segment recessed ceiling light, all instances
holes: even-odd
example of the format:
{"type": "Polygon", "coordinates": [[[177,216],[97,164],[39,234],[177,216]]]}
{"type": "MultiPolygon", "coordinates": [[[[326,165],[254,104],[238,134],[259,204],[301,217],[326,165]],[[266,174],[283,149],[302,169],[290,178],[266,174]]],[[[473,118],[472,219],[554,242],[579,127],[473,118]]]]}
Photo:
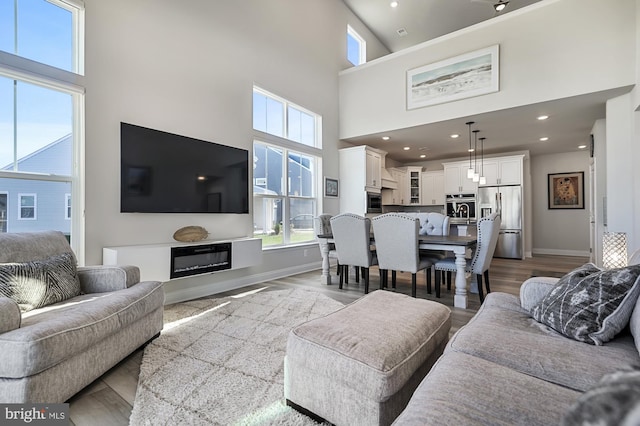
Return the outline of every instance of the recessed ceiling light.
{"type": "Polygon", "coordinates": [[[422,154],[421,153],[420,158],[426,158],[426,154],[422,154]]]}
{"type": "Polygon", "coordinates": [[[578,148],[580,149],[584,149],[588,146],[586,145],[579,145],[578,148]]]}
{"type": "Polygon", "coordinates": [[[541,121],[544,120],[548,119],[550,117],[547,115],[541,115],[536,118],[541,121]]]}
{"type": "Polygon", "coordinates": [[[390,7],[395,8],[399,5],[399,2],[394,0],[390,2],[390,7]]]}
{"type": "Polygon", "coordinates": [[[451,134],[450,137],[454,139],[458,138],[459,136],[459,134],[451,134]]]}
{"type": "Polygon", "coordinates": [[[407,146],[403,148],[405,151],[410,150],[410,147],[407,146]]]}
{"type": "Polygon", "coordinates": [[[389,136],[383,136],[382,139],[383,140],[387,141],[391,139],[390,138],[389,136]]]}
{"type": "Polygon", "coordinates": [[[539,140],[543,142],[547,141],[550,139],[547,137],[541,137],[539,140]]]}

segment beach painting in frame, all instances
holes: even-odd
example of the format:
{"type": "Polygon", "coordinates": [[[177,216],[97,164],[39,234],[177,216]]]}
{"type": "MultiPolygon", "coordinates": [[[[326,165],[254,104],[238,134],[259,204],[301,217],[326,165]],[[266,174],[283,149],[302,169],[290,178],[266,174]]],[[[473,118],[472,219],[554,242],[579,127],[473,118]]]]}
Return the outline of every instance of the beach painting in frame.
{"type": "Polygon", "coordinates": [[[498,68],[499,58],[499,44],[489,47],[407,71],[407,110],[471,97],[499,91],[499,72],[498,68]]]}

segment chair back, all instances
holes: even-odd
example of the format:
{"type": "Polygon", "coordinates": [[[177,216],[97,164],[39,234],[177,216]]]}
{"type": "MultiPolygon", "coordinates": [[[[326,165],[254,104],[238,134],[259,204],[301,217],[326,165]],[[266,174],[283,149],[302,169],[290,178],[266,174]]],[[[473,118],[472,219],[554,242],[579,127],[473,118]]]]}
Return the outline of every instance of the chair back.
{"type": "Polygon", "coordinates": [[[427,214],[427,222],[421,229],[421,234],[423,230],[428,235],[439,235],[444,236],[449,235],[450,224],[449,223],[449,216],[440,213],[432,212],[427,214]]]}
{"type": "Polygon", "coordinates": [[[59,255],[65,253],[71,253],[75,257],[66,237],[60,231],[39,231],[35,232],[11,233],[0,233],[0,263],[25,262],[36,260],[46,259],[47,257],[59,255]]]}
{"type": "Polygon", "coordinates": [[[419,265],[418,236],[420,227],[418,218],[400,213],[386,213],[373,218],[372,223],[378,260],[379,268],[385,270],[392,270],[416,273],[419,265]]]}
{"type": "Polygon", "coordinates": [[[338,262],[342,265],[356,266],[369,268],[372,264],[372,256],[370,240],[371,238],[371,222],[369,218],[350,213],[346,213],[331,217],[330,220],[334,243],[338,258],[338,262]]]}
{"type": "Polygon", "coordinates": [[[474,274],[481,274],[489,268],[497,243],[501,223],[501,219],[498,213],[494,213],[481,219],[477,223],[477,245],[473,257],[470,262],[470,271],[474,274]]]}
{"type": "Polygon", "coordinates": [[[322,234],[331,234],[332,232],[330,220],[332,215],[323,213],[318,216],[314,218],[314,232],[316,236],[322,234]]]}

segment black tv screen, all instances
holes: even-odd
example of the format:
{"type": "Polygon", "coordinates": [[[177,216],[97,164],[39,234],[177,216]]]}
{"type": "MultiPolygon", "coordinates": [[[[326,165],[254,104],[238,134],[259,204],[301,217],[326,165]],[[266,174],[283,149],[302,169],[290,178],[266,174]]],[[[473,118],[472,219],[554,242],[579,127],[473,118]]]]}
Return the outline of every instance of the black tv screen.
{"type": "Polygon", "coordinates": [[[125,123],[121,123],[121,213],[248,213],[248,197],[249,191],[248,166],[249,152],[245,150],[125,123]]]}

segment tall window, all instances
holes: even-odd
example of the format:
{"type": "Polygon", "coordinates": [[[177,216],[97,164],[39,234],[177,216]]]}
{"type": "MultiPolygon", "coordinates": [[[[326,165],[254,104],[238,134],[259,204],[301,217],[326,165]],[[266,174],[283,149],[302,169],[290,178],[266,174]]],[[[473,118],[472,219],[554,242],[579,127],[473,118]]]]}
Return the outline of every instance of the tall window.
{"type": "Polygon", "coordinates": [[[83,118],[83,28],[84,16],[82,0],[2,0],[0,4],[0,49],[4,54],[0,56],[0,232],[24,232],[52,229],[58,230],[71,237],[72,245],[81,260],[82,222],[79,206],[83,206],[79,160],[83,135],[81,131],[83,118]],[[16,207],[7,208],[7,204],[15,203],[16,207]],[[75,200],[71,209],[71,197],[75,200]],[[72,236],[77,231],[77,238],[72,236]]]}
{"type": "Polygon", "coordinates": [[[263,239],[263,246],[278,246],[296,244],[314,241],[313,220],[318,210],[319,155],[320,151],[317,147],[321,145],[318,128],[321,121],[320,116],[259,89],[254,89],[254,129],[266,134],[256,134],[261,140],[254,141],[253,174],[253,205],[254,235],[263,239]]]}
{"type": "Polygon", "coordinates": [[[349,25],[347,28],[347,58],[352,64],[357,66],[366,62],[366,41],[352,28],[349,25]]]}

